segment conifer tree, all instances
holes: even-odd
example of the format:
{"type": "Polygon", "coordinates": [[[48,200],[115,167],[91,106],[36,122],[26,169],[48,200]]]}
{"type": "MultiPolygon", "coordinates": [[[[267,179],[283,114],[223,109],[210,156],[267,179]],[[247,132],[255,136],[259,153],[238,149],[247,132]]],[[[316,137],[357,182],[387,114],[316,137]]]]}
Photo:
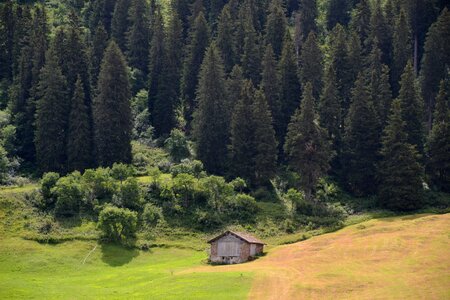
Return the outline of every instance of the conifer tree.
{"type": "Polygon", "coordinates": [[[122,162],[129,163],[131,160],[131,132],[132,126],[130,102],[130,87],[126,62],[124,56],[115,42],[111,41],[105,51],[98,80],[97,95],[94,100],[93,105],[93,110],[94,130],[96,159],[97,165],[104,166],[110,166],[115,162],[122,162]]]}
{"type": "Polygon", "coordinates": [[[97,84],[97,79],[99,74],[104,52],[107,46],[108,40],[108,35],[103,25],[99,24],[96,29],[93,39],[91,53],[90,54],[91,61],[90,65],[91,69],[90,70],[91,86],[96,88],[97,84]]]}
{"type": "Polygon", "coordinates": [[[218,25],[217,40],[216,40],[218,48],[222,54],[226,73],[230,72],[237,61],[234,52],[235,48],[234,41],[234,23],[231,14],[229,5],[226,5],[223,9],[220,15],[218,25]]]}
{"type": "Polygon", "coordinates": [[[14,5],[11,17],[6,16],[8,22],[12,20],[13,21],[12,25],[7,23],[8,28],[6,28],[7,34],[5,42],[6,42],[6,48],[10,50],[9,58],[12,64],[10,69],[13,77],[17,74],[18,60],[20,56],[22,48],[30,43],[30,33],[34,30],[33,26],[36,24],[32,24],[38,19],[40,7],[38,10],[35,17],[33,18],[32,10],[30,6],[18,5],[14,5]]]}
{"type": "Polygon", "coordinates": [[[430,176],[431,182],[441,190],[446,192],[450,192],[450,108],[449,106],[450,100],[446,85],[444,81],[441,81],[439,93],[436,99],[436,105],[434,114],[433,127],[428,137],[427,150],[428,157],[427,170],[430,176]]]}
{"type": "Polygon", "coordinates": [[[300,80],[302,83],[311,82],[313,89],[313,95],[315,99],[319,99],[318,98],[322,89],[323,65],[322,66],[323,57],[322,52],[319,46],[314,32],[310,32],[303,46],[301,51],[300,64],[300,80]]]}
{"type": "Polygon", "coordinates": [[[405,123],[404,129],[406,130],[408,137],[408,143],[415,146],[419,153],[423,154],[424,137],[423,110],[423,105],[422,98],[417,87],[413,66],[410,60],[405,68],[405,69],[401,79],[399,95],[398,97],[401,104],[402,114],[402,118],[405,123]]]}
{"type": "Polygon", "coordinates": [[[116,0],[95,0],[87,2],[86,12],[85,12],[87,19],[89,27],[93,33],[95,27],[101,22],[105,27],[108,33],[110,33],[111,26],[111,22],[113,15],[116,0]]]}
{"type": "Polygon", "coordinates": [[[411,33],[409,25],[404,10],[401,11],[399,15],[395,22],[395,27],[393,31],[393,51],[391,77],[391,82],[393,89],[393,93],[395,96],[398,95],[399,87],[399,83],[402,74],[407,63],[412,57],[412,52],[411,33]]]}
{"type": "Polygon", "coordinates": [[[159,76],[158,91],[153,108],[152,118],[156,136],[161,136],[168,135],[176,125],[176,118],[175,111],[179,103],[179,90],[182,62],[182,58],[179,49],[183,47],[182,24],[177,14],[174,14],[168,26],[168,31],[164,43],[164,47],[163,64],[160,78],[159,76]]]}
{"type": "Polygon", "coordinates": [[[0,71],[0,80],[4,78],[11,81],[13,76],[13,72],[12,68],[13,64],[13,58],[14,36],[14,9],[12,1],[8,1],[0,6],[0,38],[2,42],[0,45],[0,64],[2,67],[0,71]]]}
{"type": "Polygon", "coordinates": [[[228,124],[231,124],[231,120],[233,111],[235,106],[240,98],[241,94],[242,87],[244,82],[244,78],[243,74],[242,69],[239,65],[235,65],[226,81],[227,99],[227,116],[228,124]]]}
{"type": "Polygon", "coordinates": [[[350,20],[350,13],[349,15],[351,5],[351,1],[347,0],[330,0],[328,3],[326,17],[326,22],[328,30],[332,30],[337,24],[341,24],[342,26],[346,26],[350,20]]]}
{"type": "Polygon", "coordinates": [[[36,154],[39,171],[43,173],[51,171],[58,172],[66,172],[66,149],[67,123],[70,107],[66,90],[66,81],[56,59],[56,54],[51,46],[46,56],[46,61],[45,65],[41,70],[38,91],[39,98],[36,104],[35,139],[36,154]]]}
{"type": "Polygon", "coordinates": [[[300,184],[305,193],[306,200],[312,200],[315,194],[315,190],[318,182],[321,177],[325,176],[330,167],[329,164],[333,154],[331,148],[326,132],[318,123],[318,118],[315,112],[314,105],[315,101],[313,97],[311,83],[307,83],[304,90],[301,108],[297,109],[290,122],[284,147],[289,159],[289,165],[292,169],[300,174],[300,184]]]}
{"type": "Polygon", "coordinates": [[[72,100],[68,124],[67,151],[67,159],[68,171],[73,171],[75,170],[82,171],[91,166],[93,159],[91,127],[88,108],[86,105],[85,97],[82,82],[79,75],[75,85],[74,93],[72,100]]]}
{"type": "Polygon", "coordinates": [[[380,125],[378,120],[376,111],[371,100],[370,94],[364,82],[364,77],[361,72],[352,91],[352,103],[346,121],[346,125],[344,139],[344,152],[343,163],[347,185],[351,192],[358,196],[368,195],[376,192],[376,186],[375,181],[376,175],[376,171],[375,167],[378,160],[378,154],[380,147],[380,125]]]}
{"type": "Polygon", "coordinates": [[[245,24],[244,37],[244,42],[243,53],[241,57],[241,66],[245,77],[252,80],[257,85],[260,81],[260,77],[261,73],[260,69],[261,63],[260,51],[258,43],[258,36],[256,31],[249,19],[245,24]]]}
{"type": "Polygon", "coordinates": [[[370,28],[368,41],[366,41],[366,47],[367,45],[371,51],[373,48],[378,47],[382,53],[381,58],[381,62],[386,65],[391,65],[392,47],[392,31],[388,24],[382,8],[381,0],[375,0],[371,11],[370,24],[370,28]]]}
{"type": "Polygon", "coordinates": [[[318,16],[318,12],[316,0],[299,0],[299,4],[300,20],[301,24],[300,27],[302,28],[303,36],[302,40],[305,41],[309,34],[313,32],[317,33],[317,27],[316,20],[318,16]]]}
{"type": "Polygon", "coordinates": [[[139,70],[143,73],[143,78],[146,78],[148,71],[148,60],[149,46],[150,32],[149,30],[150,22],[148,14],[149,8],[146,0],[132,0],[130,5],[128,18],[129,20],[129,28],[126,35],[127,41],[127,55],[129,66],[139,70]]]}
{"type": "Polygon", "coordinates": [[[280,89],[281,109],[281,118],[282,122],[281,126],[281,135],[282,139],[280,142],[282,146],[284,143],[284,138],[289,120],[299,105],[300,83],[297,74],[297,69],[295,61],[296,61],[292,42],[288,34],[286,35],[283,49],[279,64],[280,89]]]}
{"type": "Polygon", "coordinates": [[[196,106],[195,101],[195,94],[199,78],[199,73],[206,49],[209,43],[209,28],[203,13],[202,11],[195,20],[194,25],[190,33],[188,39],[190,42],[187,48],[187,52],[183,67],[181,83],[181,96],[184,103],[185,119],[187,123],[188,132],[191,129],[192,115],[196,106]]]}
{"type": "Polygon", "coordinates": [[[197,99],[198,106],[194,118],[194,137],[196,141],[197,157],[204,163],[205,169],[209,172],[216,174],[223,174],[226,166],[227,158],[228,130],[229,126],[226,119],[226,100],[227,96],[225,86],[225,78],[222,59],[215,43],[212,43],[206,52],[201,68],[197,93],[197,99]]]}
{"type": "Polygon", "coordinates": [[[356,5],[352,13],[350,24],[351,29],[357,33],[360,39],[360,43],[363,44],[368,39],[370,32],[370,23],[371,13],[369,0],[360,0],[356,5]]]}
{"type": "Polygon", "coordinates": [[[393,102],[389,119],[388,124],[384,130],[382,143],[381,156],[382,158],[378,170],[380,182],[378,193],[381,206],[394,210],[411,210],[419,208],[422,200],[422,182],[421,178],[423,171],[418,161],[418,153],[414,146],[408,143],[407,134],[405,130],[405,123],[402,119],[402,112],[400,100],[398,99],[393,102]]]}
{"type": "Polygon", "coordinates": [[[283,47],[283,39],[286,33],[287,29],[287,23],[284,11],[280,0],[271,0],[269,6],[267,19],[265,31],[265,43],[271,45],[273,49],[276,60],[280,57],[283,47]]]}
{"type": "Polygon", "coordinates": [[[445,7],[441,14],[435,23],[429,28],[424,48],[424,54],[422,62],[421,74],[422,80],[421,84],[423,97],[426,104],[427,122],[427,130],[431,129],[434,104],[435,99],[438,92],[440,80],[444,79],[447,71],[445,67],[450,65],[450,11],[445,7]]]}
{"type": "Polygon", "coordinates": [[[277,64],[271,44],[267,45],[263,61],[262,62],[262,78],[260,87],[269,106],[270,111],[273,119],[273,125],[276,132],[277,140],[281,141],[283,133],[282,128],[283,120],[282,122],[280,91],[279,85],[279,80],[277,70],[277,64]]]}
{"type": "Polygon", "coordinates": [[[116,3],[112,19],[111,28],[111,35],[112,37],[124,53],[126,51],[127,39],[126,34],[128,30],[130,25],[128,15],[129,10],[131,1],[129,0],[116,0],[116,3]]]}

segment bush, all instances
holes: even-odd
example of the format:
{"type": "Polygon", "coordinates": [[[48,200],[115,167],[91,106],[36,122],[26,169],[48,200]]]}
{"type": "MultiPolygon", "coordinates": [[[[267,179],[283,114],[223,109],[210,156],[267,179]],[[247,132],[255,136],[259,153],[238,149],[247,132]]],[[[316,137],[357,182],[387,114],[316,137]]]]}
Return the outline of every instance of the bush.
{"type": "Polygon", "coordinates": [[[127,209],[122,209],[117,207],[111,206],[107,206],[100,212],[98,226],[102,232],[103,236],[106,240],[123,244],[126,243],[135,237],[136,232],[137,228],[137,213],[131,211],[127,209]]]}
{"type": "Polygon", "coordinates": [[[79,212],[80,207],[82,202],[84,198],[84,188],[81,182],[81,174],[77,171],[69,175],[61,178],[57,182],[55,186],[51,191],[56,196],[57,202],[56,200],[55,212],[57,215],[66,216],[72,216],[79,212]]]}
{"type": "Polygon", "coordinates": [[[60,177],[61,176],[57,173],[51,172],[44,174],[41,180],[41,192],[45,202],[44,204],[44,208],[48,208],[53,206],[56,200],[56,198],[52,190],[55,186],[60,177]]]}
{"type": "Polygon", "coordinates": [[[204,167],[202,162],[197,160],[195,160],[183,159],[180,164],[177,164],[170,167],[170,172],[174,177],[182,173],[189,174],[195,176],[196,178],[205,177],[204,167]]]}
{"type": "Polygon", "coordinates": [[[114,163],[110,171],[112,178],[121,182],[125,181],[128,178],[133,176],[135,172],[132,166],[120,163],[114,163]]]}
{"type": "Polygon", "coordinates": [[[255,216],[258,211],[258,207],[256,202],[254,198],[248,195],[244,194],[238,194],[235,196],[229,198],[229,206],[230,216],[234,219],[245,221],[249,221],[254,220],[255,216]]]}
{"type": "Polygon", "coordinates": [[[163,218],[162,209],[152,204],[149,203],[145,205],[144,210],[142,214],[142,219],[145,224],[149,226],[154,226],[159,222],[157,221],[163,220],[163,218]]]}
{"type": "Polygon", "coordinates": [[[181,130],[177,129],[173,129],[170,134],[169,138],[163,143],[165,147],[169,153],[173,161],[180,162],[182,159],[190,157],[190,153],[187,139],[185,135],[181,130]]]}
{"type": "Polygon", "coordinates": [[[83,180],[85,184],[87,191],[87,199],[90,204],[95,205],[95,200],[99,200],[101,202],[110,202],[117,189],[116,184],[110,174],[110,168],[99,168],[97,169],[87,169],[83,175],[83,180]]]}
{"type": "Polygon", "coordinates": [[[119,196],[121,200],[122,205],[126,208],[134,210],[141,210],[143,201],[141,188],[136,178],[130,177],[121,185],[120,190],[119,196]]]}

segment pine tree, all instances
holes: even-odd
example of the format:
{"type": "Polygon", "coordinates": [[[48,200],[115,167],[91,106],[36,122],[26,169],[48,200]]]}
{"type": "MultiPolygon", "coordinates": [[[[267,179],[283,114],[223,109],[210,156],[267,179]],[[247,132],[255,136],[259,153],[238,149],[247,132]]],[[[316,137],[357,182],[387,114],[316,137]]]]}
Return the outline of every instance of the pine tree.
{"type": "Polygon", "coordinates": [[[287,34],[286,36],[283,49],[279,64],[280,89],[281,109],[281,118],[282,124],[280,124],[282,141],[281,139],[279,144],[284,145],[284,138],[289,120],[299,105],[299,101],[298,96],[300,92],[300,83],[297,74],[297,69],[295,61],[296,61],[293,46],[290,38],[287,34]]]}
{"type": "Polygon", "coordinates": [[[422,62],[421,74],[422,80],[421,84],[423,97],[426,103],[427,123],[427,129],[430,130],[432,123],[432,118],[435,98],[438,92],[439,87],[439,83],[444,77],[447,71],[445,67],[450,65],[450,11],[446,8],[445,8],[435,23],[434,22],[428,31],[427,37],[424,48],[424,54],[422,62]]]}
{"type": "Polygon", "coordinates": [[[232,114],[235,106],[240,98],[241,94],[242,87],[244,82],[244,78],[243,74],[242,69],[239,65],[235,65],[232,70],[229,76],[226,80],[227,102],[227,110],[226,117],[228,124],[231,124],[232,114]]]}
{"type": "Polygon", "coordinates": [[[93,109],[94,131],[97,164],[101,166],[110,166],[115,162],[122,162],[129,163],[131,160],[131,132],[132,126],[130,102],[130,87],[126,62],[124,57],[116,43],[112,40],[105,51],[98,80],[97,95],[93,103],[93,109]]]}
{"type": "Polygon", "coordinates": [[[261,185],[268,184],[275,174],[277,165],[277,142],[273,125],[273,121],[267,101],[263,94],[260,90],[256,92],[252,113],[255,126],[254,136],[256,157],[253,157],[255,177],[255,185],[261,185]]]}
{"type": "Polygon", "coordinates": [[[46,64],[41,70],[38,91],[39,98],[36,105],[35,137],[36,155],[40,173],[52,171],[59,172],[66,172],[66,149],[67,123],[70,107],[66,89],[66,81],[56,59],[56,54],[51,47],[46,56],[46,64]]]}
{"type": "Polygon", "coordinates": [[[300,21],[301,23],[300,27],[302,28],[303,36],[302,40],[305,41],[309,34],[313,32],[317,33],[317,29],[316,20],[318,16],[318,12],[316,0],[299,0],[300,21]]]}
{"type": "Polygon", "coordinates": [[[356,5],[353,11],[352,10],[352,15],[350,25],[351,29],[357,33],[360,39],[360,43],[363,44],[368,39],[370,32],[370,23],[371,13],[369,0],[361,0],[356,5]]]}
{"type": "Polygon", "coordinates": [[[280,57],[283,47],[283,39],[287,31],[287,22],[283,8],[280,0],[271,0],[269,7],[266,25],[265,32],[265,41],[266,45],[270,44],[272,46],[276,60],[280,57]]]}
{"type": "Polygon", "coordinates": [[[82,171],[91,166],[93,160],[92,153],[92,139],[89,112],[86,102],[81,78],[78,76],[75,86],[74,94],[72,98],[71,108],[69,118],[67,142],[67,159],[68,171],[73,171],[75,170],[82,171]]]}
{"type": "Polygon", "coordinates": [[[351,192],[358,196],[368,195],[375,193],[376,189],[375,178],[376,180],[376,171],[375,167],[378,160],[378,154],[380,147],[380,125],[378,120],[376,111],[371,100],[370,94],[364,82],[364,77],[361,72],[352,91],[352,103],[346,121],[346,126],[344,138],[344,153],[343,164],[346,177],[346,181],[351,192]]]}
{"type": "Polygon", "coordinates": [[[236,60],[236,56],[234,52],[235,48],[234,41],[234,23],[231,14],[229,5],[226,5],[223,9],[220,15],[218,25],[217,40],[216,40],[218,48],[222,54],[226,73],[230,72],[237,61],[236,60]]]}
{"type": "Polygon", "coordinates": [[[189,35],[188,39],[190,42],[187,48],[187,52],[183,67],[181,83],[181,96],[184,103],[185,119],[187,124],[188,133],[191,127],[192,115],[195,109],[195,94],[199,78],[199,73],[206,49],[209,43],[209,28],[203,13],[202,11],[195,20],[194,25],[189,35]]]}
{"type": "Polygon", "coordinates": [[[388,124],[384,130],[381,153],[382,158],[378,170],[380,182],[378,193],[381,206],[394,210],[412,210],[420,207],[422,198],[422,182],[421,178],[423,171],[418,161],[418,153],[414,146],[408,143],[405,128],[405,123],[402,119],[402,112],[400,100],[398,99],[393,102],[389,119],[388,124]]]}
{"type": "Polygon", "coordinates": [[[149,27],[150,23],[148,13],[148,6],[146,0],[132,0],[130,5],[128,19],[129,17],[129,29],[126,34],[127,40],[127,55],[129,66],[139,70],[143,73],[143,78],[146,78],[148,71],[148,64],[149,42],[150,36],[149,27]]]}
{"type": "Polygon", "coordinates": [[[395,23],[395,27],[393,31],[393,54],[392,61],[393,59],[391,74],[391,82],[393,89],[393,93],[396,97],[398,95],[399,87],[399,82],[404,69],[407,63],[412,57],[412,50],[411,33],[409,25],[404,10],[401,11],[395,23]]]}
{"type": "Polygon", "coordinates": [[[260,49],[258,43],[258,35],[249,19],[245,24],[243,53],[241,57],[241,66],[245,77],[252,80],[255,84],[259,84],[261,72],[260,70],[261,64],[260,49]]]}
{"type": "Polygon", "coordinates": [[[115,6],[116,0],[93,0],[87,2],[85,12],[89,27],[92,33],[97,25],[101,22],[105,27],[106,30],[109,34],[111,31],[111,23],[115,6]]]}
{"type": "Polygon", "coordinates": [[[281,141],[283,137],[282,124],[283,124],[281,110],[281,102],[280,95],[279,80],[277,70],[277,64],[271,44],[267,45],[263,61],[262,62],[262,78],[260,87],[269,106],[270,110],[273,120],[273,125],[276,132],[277,140],[281,141]]]}
{"type": "Polygon", "coordinates": [[[124,53],[126,51],[127,39],[126,34],[128,30],[130,25],[128,17],[128,13],[130,6],[131,1],[127,0],[117,0],[116,3],[112,19],[111,28],[111,35],[112,37],[124,53]]]}
{"type": "Polygon", "coordinates": [[[176,118],[175,111],[179,103],[179,91],[182,61],[180,50],[183,45],[182,38],[182,25],[181,21],[175,13],[168,26],[168,31],[164,43],[164,51],[162,71],[158,85],[158,91],[154,104],[152,116],[156,135],[161,136],[168,135],[176,125],[176,118]]]}
{"type": "Polygon", "coordinates": [[[327,133],[318,123],[318,118],[315,112],[314,105],[315,101],[313,97],[311,83],[307,83],[304,89],[304,93],[301,108],[297,109],[290,122],[284,147],[289,159],[289,165],[292,169],[300,174],[300,184],[305,193],[306,200],[312,200],[314,196],[316,187],[318,182],[321,177],[325,176],[330,167],[329,164],[332,157],[332,152],[330,143],[327,138],[327,133]]]}
{"type": "Polygon", "coordinates": [[[369,37],[366,42],[366,46],[372,50],[376,47],[380,49],[382,54],[381,58],[381,62],[386,65],[391,65],[392,47],[392,30],[388,24],[382,8],[381,0],[376,0],[371,10],[370,25],[369,37]]]}
{"type": "Polygon", "coordinates": [[[209,172],[216,174],[223,174],[226,166],[227,156],[228,132],[229,124],[227,124],[226,115],[227,108],[225,104],[227,96],[225,86],[225,78],[222,59],[216,45],[213,42],[207,50],[201,68],[197,93],[197,100],[198,106],[194,118],[194,137],[196,141],[197,151],[197,157],[204,163],[205,169],[209,172]]]}
{"type": "Polygon", "coordinates": [[[0,6],[0,39],[3,43],[0,43],[0,64],[2,67],[0,71],[0,80],[4,78],[11,81],[13,77],[13,72],[12,68],[13,64],[13,58],[14,36],[14,7],[12,1],[7,1],[6,3],[0,6]]]}
{"type": "Polygon", "coordinates": [[[8,56],[12,64],[10,68],[6,68],[11,71],[12,76],[15,76],[17,73],[18,61],[21,53],[21,49],[30,43],[30,33],[34,30],[33,26],[36,24],[32,24],[37,20],[39,13],[37,13],[34,19],[30,6],[19,5],[15,5],[12,12],[12,16],[6,16],[7,22],[5,46],[8,51],[8,56]],[[8,23],[12,20],[12,24],[8,23]]]}
{"type": "Polygon", "coordinates": [[[322,52],[318,44],[315,33],[311,32],[305,42],[303,46],[301,51],[300,64],[300,80],[303,84],[310,81],[313,87],[313,95],[315,99],[319,99],[318,98],[322,89],[323,65],[322,66],[323,57],[322,52]]]}
{"type": "Polygon", "coordinates": [[[401,78],[400,86],[401,86],[398,98],[400,100],[402,112],[402,118],[405,123],[405,129],[408,135],[407,139],[408,143],[415,146],[419,153],[423,154],[424,145],[423,104],[422,99],[416,84],[416,78],[414,72],[413,66],[411,61],[409,61],[401,78]]]}
{"type": "Polygon", "coordinates": [[[428,173],[433,184],[443,191],[448,192],[450,191],[450,106],[449,108],[450,99],[448,95],[447,87],[444,81],[441,81],[440,88],[436,101],[436,105],[434,114],[433,127],[428,137],[427,150],[428,157],[427,168],[428,173]]]}
{"type": "Polygon", "coordinates": [[[103,25],[99,24],[96,29],[93,39],[91,53],[90,57],[91,61],[90,65],[91,67],[90,72],[91,84],[92,88],[97,86],[97,79],[99,74],[104,52],[107,46],[108,40],[108,35],[103,25]]]}
{"type": "Polygon", "coordinates": [[[328,2],[326,18],[327,30],[331,30],[338,24],[345,26],[349,23],[350,19],[350,13],[349,15],[351,5],[350,2],[352,1],[344,0],[331,0],[328,2]]]}

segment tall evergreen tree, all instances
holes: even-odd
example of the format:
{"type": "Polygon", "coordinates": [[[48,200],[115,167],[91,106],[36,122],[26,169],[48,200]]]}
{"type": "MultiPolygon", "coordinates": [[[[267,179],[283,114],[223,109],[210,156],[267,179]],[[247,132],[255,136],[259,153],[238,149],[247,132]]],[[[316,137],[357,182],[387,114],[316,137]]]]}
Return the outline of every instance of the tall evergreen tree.
{"type": "Polygon", "coordinates": [[[97,79],[99,74],[104,52],[107,46],[108,40],[108,35],[103,25],[100,23],[97,27],[95,33],[93,37],[92,46],[90,56],[91,61],[90,64],[90,70],[91,86],[96,88],[97,84],[97,79]]]}
{"type": "Polygon", "coordinates": [[[450,108],[449,106],[450,100],[446,85],[444,81],[441,81],[439,93],[436,99],[436,105],[434,115],[433,127],[428,137],[427,150],[428,157],[427,168],[431,180],[433,184],[443,191],[448,192],[450,191],[450,108]]]}
{"type": "Polygon", "coordinates": [[[76,170],[83,171],[87,168],[90,167],[93,161],[92,152],[92,141],[90,117],[88,108],[86,105],[84,91],[81,79],[79,75],[75,85],[74,93],[72,100],[68,124],[67,149],[67,161],[68,171],[72,171],[76,170]]]}
{"type": "Polygon", "coordinates": [[[228,74],[230,72],[237,61],[236,60],[234,40],[234,23],[231,14],[229,5],[226,5],[223,9],[220,15],[218,25],[217,40],[217,45],[219,49],[222,54],[224,62],[225,70],[228,74]]]}
{"type": "Polygon", "coordinates": [[[422,82],[422,93],[426,105],[428,131],[431,129],[434,104],[435,98],[438,92],[440,80],[444,79],[447,71],[446,69],[450,64],[450,11],[446,8],[445,8],[435,23],[429,29],[424,49],[425,52],[423,57],[421,73],[422,82]]]}
{"type": "Polygon", "coordinates": [[[111,23],[116,2],[116,0],[95,0],[87,2],[85,13],[89,27],[93,33],[95,27],[101,22],[105,27],[105,28],[109,34],[111,31],[111,23]]]}
{"type": "Polygon", "coordinates": [[[291,39],[288,34],[286,36],[283,49],[279,64],[280,89],[281,109],[281,118],[282,124],[280,124],[281,130],[281,135],[282,139],[279,144],[284,145],[284,137],[286,133],[289,120],[295,111],[299,104],[300,84],[297,73],[297,69],[295,55],[291,39]]]}
{"type": "Polygon", "coordinates": [[[126,62],[124,56],[115,42],[111,40],[105,52],[98,80],[97,95],[94,100],[93,105],[93,113],[96,160],[99,166],[110,166],[115,162],[122,162],[129,163],[131,160],[131,132],[132,126],[130,102],[130,87],[126,62]]]}
{"type": "Polygon", "coordinates": [[[368,41],[366,41],[366,47],[367,45],[371,51],[373,48],[378,47],[382,53],[381,58],[381,62],[386,65],[391,65],[392,47],[392,31],[387,21],[384,13],[382,7],[381,0],[375,0],[371,11],[370,24],[370,28],[368,41]]]}
{"type": "Polygon", "coordinates": [[[41,70],[38,91],[39,98],[36,105],[35,138],[36,153],[39,170],[42,173],[51,171],[62,172],[66,172],[66,149],[67,123],[70,106],[66,90],[66,81],[56,59],[56,54],[51,46],[47,54],[45,66],[41,70]]]}
{"type": "Polygon", "coordinates": [[[411,33],[410,29],[405,12],[402,9],[400,13],[396,20],[395,25],[393,32],[393,51],[391,77],[391,82],[393,89],[393,94],[397,97],[399,89],[399,84],[402,74],[407,63],[412,57],[412,50],[411,33]]]}
{"type": "Polygon", "coordinates": [[[146,0],[132,0],[130,5],[128,19],[129,17],[129,28],[126,35],[127,39],[127,56],[130,67],[140,70],[142,73],[143,78],[146,78],[148,71],[148,60],[150,32],[149,30],[150,22],[148,14],[149,10],[148,5],[146,0]]]}
{"type": "Polygon", "coordinates": [[[8,1],[0,6],[0,39],[3,43],[0,43],[0,64],[2,67],[0,71],[0,80],[4,78],[11,81],[13,77],[13,72],[12,68],[13,64],[13,58],[14,36],[14,7],[12,1],[8,1]]]}
{"type": "Polygon", "coordinates": [[[131,1],[127,0],[117,0],[114,11],[111,26],[111,35],[124,53],[126,51],[127,39],[126,34],[128,30],[130,25],[128,15],[129,10],[131,1]]]}
{"type": "Polygon", "coordinates": [[[284,147],[289,159],[289,165],[292,169],[300,174],[300,184],[305,193],[306,200],[312,200],[315,194],[315,190],[318,182],[321,177],[325,176],[330,167],[329,163],[332,157],[332,152],[330,143],[327,137],[326,131],[318,123],[318,118],[315,112],[314,104],[315,102],[313,96],[311,83],[307,83],[304,89],[304,93],[301,108],[297,109],[290,122],[285,144],[284,147]]]}
{"type": "Polygon", "coordinates": [[[405,69],[401,79],[399,96],[402,112],[402,118],[405,123],[405,129],[408,135],[408,143],[415,146],[419,153],[423,154],[424,144],[423,104],[422,99],[416,84],[416,78],[411,60],[410,60],[405,69]]]}
{"type": "Polygon", "coordinates": [[[330,0],[327,7],[326,22],[328,30],[332,30],[337,24],[342,24],[340,25],[345,26],[349,23],[350,19],[351,1],[347,0],[330,0]]]}
{"type": "Polygon", "coordinates": [[[368,39],[370,32],[370,21],[371,15],[370,4],[369,0],[360,0],[356,5],[352,12],[352,15],[350,25],[351,29],[357,33],[360,39],[360,43],[363,44],[368,39]]]}
{"type": "Polygon", "coordinates": [[[302,84],[304,84],[309,81],[313,87],[313,95],[315,99],[319,99],[318,98],[322,89],[323,65],[322,66],[323,57],[322,52],[318,44],[316,36],[314,32],[310,32],[303,46],[301,51],[300,64],[300,80],[302,84]]]}
{"type": "Polygon", "coordinates": [[[201,68],[197,93],[197,100],[198,106],[194,118],[194,137],[196,141],[197,149],[197,157],[204,163],[205,169],[209,172],[217,174],[223,174],[226,166],[227,158],[228,132],[229,124],[227,124],[226,115],[227,108],[225,104],[227,96],[225,86],[225,76],[221,56],[216,46],[213,42],[206,51],[201,68]]]}
{"type": "Polygon", "coordinates": [[[378,154],[380,147],[380,125],[378,120],[376,111],[371,100],[370,93],[365,85],[363,73],[360,73],[352,91],[352,103],[346,121],[346,125],[344,139],[344,157],[343,157],[345,172],[345,179],[351,192],[358,196],[372,194],[376,192],[376,186],[375,182],[376,176],[376,171],[375,167],[378,160],[378,154]]]}
{"type": "Polygon", "coordinates": [[[267,19],[265,31],[265,40],[266,44],[270,44],[272,46],[276,60],[280,57],[283,47],[283,39],[287,31],[287,23],[285,15],[282,4],[281,0],[271,0],[269,6],[268,14],[267,19]]]}
{"type": "Polygon", "coordinates": [[[259,84],[261,72],[260,69],[261,63],[260,50],[258,42],[258,37],[257,33],[250,20],[247,20],[245,24],[244,37],[244,42],[243,53],[241,57],[241,64],[243,71],[245,77],[252,80],[255,84],[259,84]]]}
{"type": "Polygon", "coordinates": [[[278,141],[281,141],[283,133],[282,126],[283,122],[282,117],[280,93],[280,85],[277,70],[277,63],[271,44],[267,45],[263,61],[262,62],[262,78],[260,87],[269,106],[270,110],[273,120],[273,124],[276,134],[278,141]]]}
{"type": "Polygon", "coordinates": [[[305,41],[309,34],[313,32],[317,33],[317,27],[316,20],[318,16],[318,12],[316,0],[299,0],[299,4],[300,20],[301,24],[300,27],[302,28],[303,36],[302,40],[305,41]]]}
{"type": "Polygon", "coordinates": [[[231,120],[233,111],[235,106],[240,98],[241,94],[242,87],[244,82],[244,78],[243,74],[242,69],[239,65],[235,65],[232,70],[229,76],[226,80],[226,88],[228,101],[227,102],[227,115],[226,119],[228,120],[228,124],[231,124],[231,120]]]}
{"type": "Polygon", "coordinates": [[[205,51],[209,43],[209,28],[203,13],[202,11],[195,20],[194,25],[190,33],[188,39],[190,42],[187,48],[186,56],[183,67],[181,83],[181,95],[183,102],[186,122],[188,131],[191,129],[192,116],[196,105],[195,100],[196,96],[195,95],[199,78],[200,68],[204,57],[205,51]]]}
{"type": "Polygon", "coordinates": [[[378,169],[380,181],[378,192],[380,204],[386,208],[394,210],[411,210],[419,208],[422,200],[422,182],[421,178],[423,171],[418,161],[419,156],[414,146],[408,143],[407,134],[405,130],[405,123],[402,119],[402,112],[400,100],[398,99],[393,102],[389,119],[388,124],[384,130],[381,153],[382,159],[378,169]]]}

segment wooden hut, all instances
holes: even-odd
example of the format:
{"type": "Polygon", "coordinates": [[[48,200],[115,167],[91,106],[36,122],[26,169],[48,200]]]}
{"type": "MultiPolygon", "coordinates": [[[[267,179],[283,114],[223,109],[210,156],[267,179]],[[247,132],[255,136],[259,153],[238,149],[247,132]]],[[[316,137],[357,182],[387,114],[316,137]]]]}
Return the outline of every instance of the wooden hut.
{"type": "Polygon", "coordinates": [[[265,243],[258,239],[248,234],[244,233],[229,231],[227,231],[208,241],[211,245],[210,254],[210,262],[214,263],[233,264],[245,262],[258,255],[263,253],[263,250],[265,243]]]}

